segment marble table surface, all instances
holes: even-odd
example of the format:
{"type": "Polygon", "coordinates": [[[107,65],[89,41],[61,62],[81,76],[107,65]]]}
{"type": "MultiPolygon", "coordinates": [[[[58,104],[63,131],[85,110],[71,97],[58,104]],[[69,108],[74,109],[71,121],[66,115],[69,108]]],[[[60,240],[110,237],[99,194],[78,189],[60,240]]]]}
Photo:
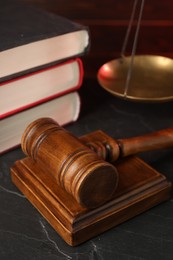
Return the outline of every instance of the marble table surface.
{"type": "MultiPolygon", "coordinates": [[[[0,260],[54,260],[58,259],[91,260],[108,260],[112,259],[121,260],[151,260],[155,259],[160,260],[173,260],[173,199],[163,203],[119,225],[76,247],[71,247],[65,243],[62,239],[40,214],[14,185],[11,180],[10,175],[10,168],[16,160],[23,159],[24,155],[20,147],[3,155],[0,158],[0,260]]],[[[100,129],[104,131],[115,138],[130,137],[169,127],[173,127],[173,102],[162,103],[158,104],[149,104],[135,103],[119,99],[108,94],[105,90],[101,89],[97,82],[91,80],[85,81],[80,91],[82,104],[80,117],[76,122],[65,127],[78,136],[100,129]]],[[[169,180],[173,182],[173,148],[145,153],[138,155],[154,168],[166,176],[169,180]]]]}

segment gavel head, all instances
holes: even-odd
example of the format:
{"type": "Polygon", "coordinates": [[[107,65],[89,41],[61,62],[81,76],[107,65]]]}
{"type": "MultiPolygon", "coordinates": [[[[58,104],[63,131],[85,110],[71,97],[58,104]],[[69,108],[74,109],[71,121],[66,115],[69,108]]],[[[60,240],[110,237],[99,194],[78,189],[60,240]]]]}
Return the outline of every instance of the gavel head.
{"type": "Polygon", "coordinates": [[[111,164],[99,158],[98,155],[86,146],[76,137],[58,125],[55,121],[50,118],[41,118],[30,124],[26,129],[22,137],[21,145],[24,153],[29,156],[47,170],[48,174],[52,174],[58,185],[59,185],[75,198],[80,205],[89,208],[93,208],[102,205],[111,198],[115,191],[118,181],[118,174],[116,168],[111,164]]]}

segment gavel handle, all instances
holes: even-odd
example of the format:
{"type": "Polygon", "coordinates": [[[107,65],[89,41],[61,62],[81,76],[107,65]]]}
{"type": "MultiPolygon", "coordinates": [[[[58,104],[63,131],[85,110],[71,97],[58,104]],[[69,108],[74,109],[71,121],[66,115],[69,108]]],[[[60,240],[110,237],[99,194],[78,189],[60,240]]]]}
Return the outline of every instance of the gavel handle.
{"type": "Polygon", "coordinates": [[[139,153],[149,151],[173,147],[173,128],[169,128],[167,129],[161,130],[154,132],[141,136],[123,139],[116,139],[118,140],[113,139],[100,130],[80,138],[82,142],[83,142],[94,150],[105,160],[108,156],[110,161],[114,161],[118,159],[120,157],[125,157],[130,155],[134,155],[139,153]],[[109,157],[108,154],[109,152],[109,157]]]}
{"type": "Polygon", "coordinates": [[[166,129],[158,131],[148,134],[142,136],[124,139],[120,139],[116,141],[118,142],[120,149],[120,153],[122,157],[123,157],[140,153],[141,152],[156,150],[160,149],[173,147],[173,128],[169,128],[167,129],[166,129]]]}

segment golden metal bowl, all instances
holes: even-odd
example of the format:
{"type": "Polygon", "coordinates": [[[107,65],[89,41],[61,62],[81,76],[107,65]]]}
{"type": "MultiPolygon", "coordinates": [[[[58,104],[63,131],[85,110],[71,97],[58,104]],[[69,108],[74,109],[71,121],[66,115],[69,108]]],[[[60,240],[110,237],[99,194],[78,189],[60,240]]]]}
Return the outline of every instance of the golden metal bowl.
{"type": "Polygon", "coordinates": [[[106,63],[99,69],[97,77],[100,84],[103,88],[112,94],[119,97],[124,98],[131,100],[143,102],[161,102],[168,101],[173,99],[173,60],[169,58],[160,56],[150,55],[135,55],[132,70],[131,76],[128,87],[127,95],[125,97],[125,89],[128,71],[130,65],[131,57],[125,57],[118,59],[110,61],[106,63]]]}

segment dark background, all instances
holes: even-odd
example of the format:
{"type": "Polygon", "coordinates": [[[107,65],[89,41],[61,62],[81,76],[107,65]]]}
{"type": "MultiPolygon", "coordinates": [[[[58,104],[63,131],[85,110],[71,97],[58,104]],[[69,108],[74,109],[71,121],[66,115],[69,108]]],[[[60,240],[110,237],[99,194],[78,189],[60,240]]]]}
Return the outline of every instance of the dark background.
{"type": "MultiPolygon", "coordinates": [[[[11,182],[10,169],[14,162],[24,157],[22,150],[18,148],[1,156],[0,161],[0,260],[46,260],[63,259],[86,260],[108,260],[112,259],[121,260],[173,260],[173,199],[155,207],[140,215],[94,238],[79,246],[73,248],[67,245],[61,238],[11,182]]],[[[99,86],[96,79],[97,70],[106,61],[119,56],[131,9],[132,1],[126,0],[109,1],[47,0],[24,0],[20,2],[28,2],[80,22],[89,26],[91,31],[91,52],[83,58],[85,71],[85,80],[80,92],[82,104],[79,120],[65,127],[78,136],[100,129],[115,138],[130,137],[173,126],[173,102],[154,104],[133,103],[113,97],[99,86]]],[[[160,54],[169,57],[173,56],[172,44],[173,30],[173,4],[171,0],[159,1],[146,1],[137,52],[147,54],[160,54]]],[[[173,149],[166,149],[161,151],[149,152],[139,156],[173,182],[173,149]]],[[[130,43],[126,52],[130,53],[130,43]]]]}
{"type": "MultiPolygon", "coordinates": [[[[88,77],[95,77],[95,76],[100,65],[114,58],[119,57],[122,45],[132,9],[133,4],[133,0],[109,0],[105,1],[99,0],[34,0],[19,0],[22,2],[30,3],[52,12],[65,16],[73,20],[89,26],[91,33],[91,49],[89,55],[84,59],[86,75],[88,77]]],[[[156,0],[148,1],[150,0],[145,0],[145,4],[144,9],[140,31],[139,40],[137,50],[137,54],[153,54],[173,57],[173,50],[172,46],[173,38],[173,2],[169,0],[160,1],[156,0]]],[[[127,55],[131,53],[131,49],[134,36],[134,29],[136,29],[136,22],[137,14],[136,14],[134,23],[128,46],[127,47],[127,55]]],[[[138,6],[139,8],[140,0],[138,6]]]]}

